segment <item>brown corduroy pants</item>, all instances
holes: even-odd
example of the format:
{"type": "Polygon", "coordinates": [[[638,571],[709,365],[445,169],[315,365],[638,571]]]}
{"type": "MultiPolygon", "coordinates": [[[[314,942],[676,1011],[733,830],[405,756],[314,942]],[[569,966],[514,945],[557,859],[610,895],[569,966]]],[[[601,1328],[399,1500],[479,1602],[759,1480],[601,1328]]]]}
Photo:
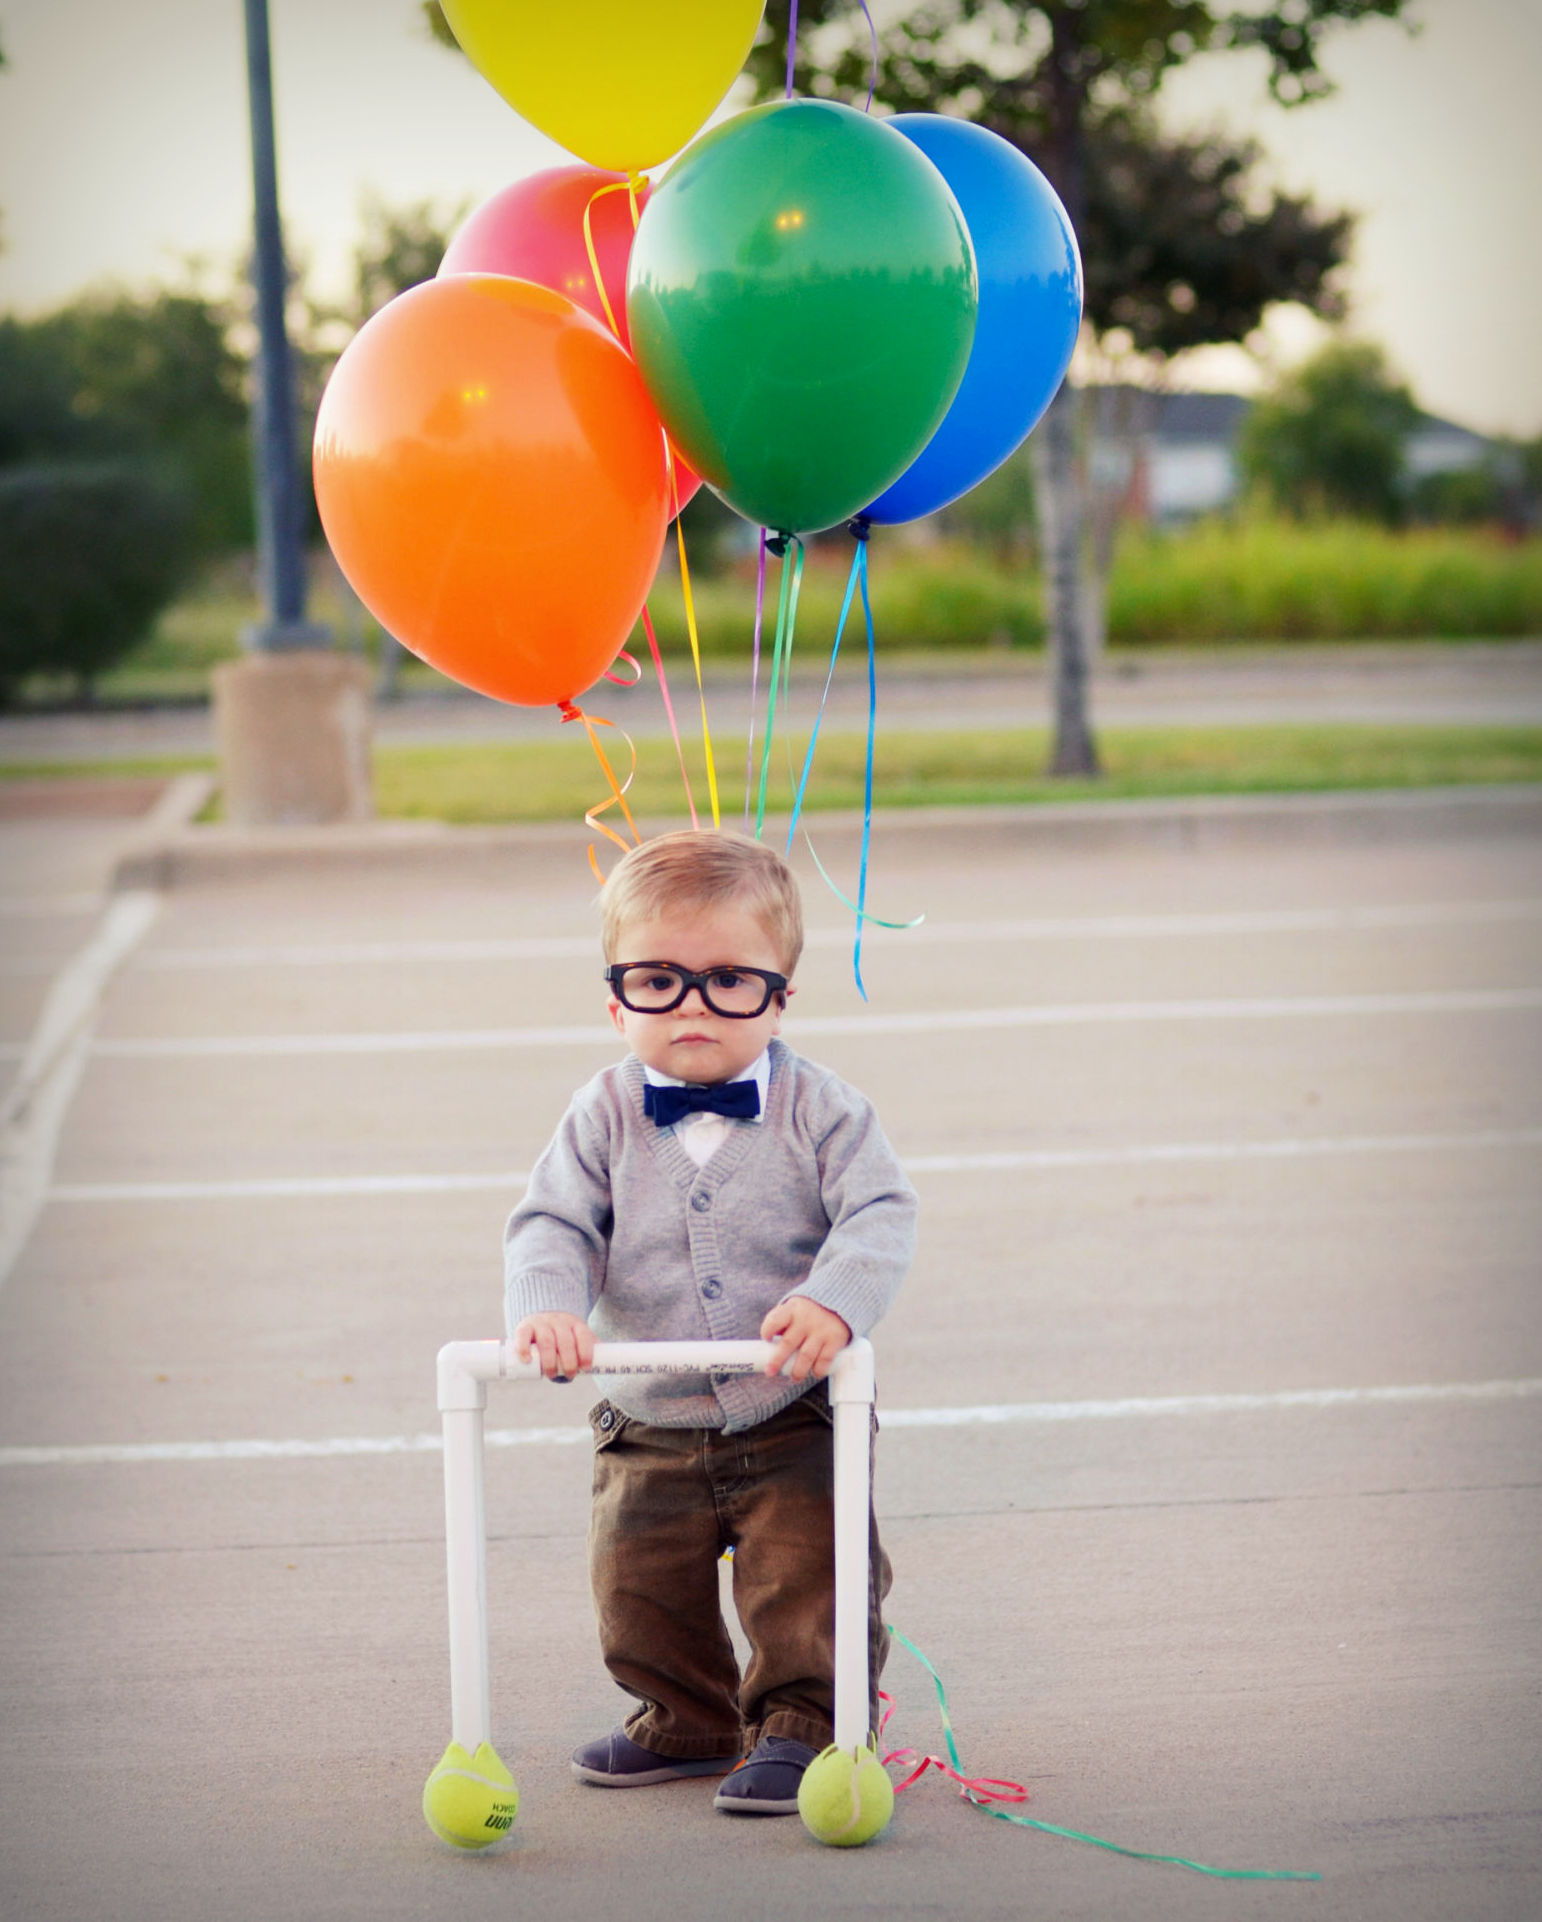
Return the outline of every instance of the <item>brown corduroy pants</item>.
{"type": "MultiPolygon", "coordinates": [[[[766,1735],[785,1736],[821,1749],[832,1740],[834,1635],[832,1410],[822,1383],[764,1422],[741,1432],[665,1428],[634,1421],[603,1400],[591,1412],[595,1444],[590,1550],[591,1579],[604,1660],[616,1682],[643,1705],[626,1720],[626,1734],[644,1747],[672,1758],[735,1757],[766,1735]],[[752,1654],[742,1679],[719,1605],[717,1563],[727,1547],[733,1547],[733,1601],[752,1654]]],[[[881,1613],[892,1575],[870,1514],[870,1727],[877,1723],[877,1680],[888,1646],[881,1613]]]]}

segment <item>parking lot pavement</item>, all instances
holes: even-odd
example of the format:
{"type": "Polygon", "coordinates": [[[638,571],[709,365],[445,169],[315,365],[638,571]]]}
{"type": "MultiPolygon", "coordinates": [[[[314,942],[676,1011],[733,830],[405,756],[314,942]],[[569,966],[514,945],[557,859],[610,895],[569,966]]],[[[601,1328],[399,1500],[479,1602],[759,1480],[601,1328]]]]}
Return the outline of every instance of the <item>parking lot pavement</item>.
{"type": "MultiPolygon", "coordinates": [[[[585,1387],[494,1389],[488,1487],[495,1732],[525,1798],[510,1845],[485,1859],[453,1856],[421,1824],[420,1785],[449,1735],[434,1353],[443,1340],[499,1333],[499,1228],[570,1089],[614,1054],[604,1033],[590,878],[575,836],[448,839],[434,860],[216,862],[170,893],[106,988],[36,1222],[0,1294],[0,1913],[30,1922],[255,1922],[294,1917],[780,1918],[793,1906],[834,1916],[1234,1918],[1242,1903],[1357,1922],[1519,1922],[1542,1911],[1539,1779],[1542,1114],[1542,852],[1534,809],[1508,827],[1393,811],[1375,835],[1302,810],[1302,833],[1015,838],[1010,814],[880,821],[877,910],[929,918],[913,933],[871,933],[860,1003],[840,908],[807,870],[812,937],[786,1036],[871,1091],[923,1197],[922,1253],[899,1305],[879,1330],[879,1516],[898,1571],[890,1616],[942,1672],[967,1769],[1027,1783],[1036,1820],[1220,1867],[1320,1870],[1322,1885],[1248,1889],[986,1819],[931,1779],[906,1792],[891,1830],[865,1851],[820,1851],[794,1822],[729,1823],[702,1782],[609,1796],[568,1779],[568,1750],[617,1719],[587,1608],[585,1387]]],[[[940,1746],[930,1679],[896,1649],[894,1744],[940,1746]]],[[[20,837],[31,897],[91,893],[93,869],[20,837]]],[[[821,852],[846,862],[850,831],[834,824],[821,852]]]]}

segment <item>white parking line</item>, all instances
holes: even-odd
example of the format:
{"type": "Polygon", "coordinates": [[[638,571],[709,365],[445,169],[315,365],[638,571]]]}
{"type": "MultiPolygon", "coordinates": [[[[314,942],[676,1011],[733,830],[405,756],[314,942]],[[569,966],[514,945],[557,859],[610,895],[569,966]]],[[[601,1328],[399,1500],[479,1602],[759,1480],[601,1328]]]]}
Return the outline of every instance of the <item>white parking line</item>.
{"type": "Polygon", "coordinates": [[[104,983],[143,937],[159,909],[161,896],[151,891],[132,891],[114,897],[94,934],[61,971],[44,1004],[35,1031],[22,1053],[22,1067],[0,1106],[0,1285],[4,1285],[46,1199],[59,1134],[87,1060],[91,1029],[104,983]]]}
{"type": "MultiPolygon", "coordinates": [[[[1520,898],[1470,902],[1299,909],[925,923],[892,935],[894,944],[961,945],[1070,940],[1118,940],[1309,932],[1336,932],[1542,921],[1542,899],[1520,898]]],[[[598,931],[589,934],[453,940],[410,940],[323,944],[145,949],[136,959],[136,970],[204,970],[287,967],[346,967],[427,962],[471,962],[598,958],[598,931]]],[[[845,950],[851,943],[850,929],[810,929],[805,941],[809,949],[845,950]]],[[[874,930],[869,939],[884,940],[884,930],[874,930]]]]}
{"type": "MultiPolygon", "coordinates": [[[[1088,1025],[1515,1012],[1542,1007],[1542,987],[1255,998],[1060,1004],[788,1019],[788,1034],[795,1040],[802,1037],[918,1034],[1088,1025]]],[[[311,1056],[500,1051],[532,1047],[617,1047],[614,1028],[596,1025],[489,1029],[107,1039],[93,1044],[93,1056],[106,1059],[287,1058],[311,1056]]]]}
{"type": "MultiPolygon", "coordinates": [[[[1542,1126],[1516,1129],[1376,1136],[1279,1138],[1270,1140],[1141,1144],[1104,1148],[1038,1149],[905,1157],[904,1165],[911,1175],[1017,1170],[1053,1170],[1125,1165],[1243,1161],[1471,1150],[1542,1146],[1542,1126]]],[[[419,1174],[259,1178],[201,1181],[61,1183],[49,1189],[48,1200],[59,1203],[96,1203],[338,1198],[380,1195],[432,1195],[452,1193],[511,1192],[527,1184],[525,1170],[476,1174],[419,1174]]]]}
{"type": "MultiPolygon", "coordinates": [[[[1146,1419],[1437,1404],[1495,1404],[1530,1399],[1542,1394],[1542,1378],[1464,1382],[1218,1394],[880,1410],[884,1429],[928,1429],[1146,1419]]],[[[438,1432],[410,1435],[308,1439],[0,1447],[0,1468],[296,1459],[434,1453],[443,1446],[438,1432]]],[[[483,1440],[489,1448],[576,1444],[591,1440],[591,1428],[585,1423],[550,1427],[489,1430],[483,1440]]]]}

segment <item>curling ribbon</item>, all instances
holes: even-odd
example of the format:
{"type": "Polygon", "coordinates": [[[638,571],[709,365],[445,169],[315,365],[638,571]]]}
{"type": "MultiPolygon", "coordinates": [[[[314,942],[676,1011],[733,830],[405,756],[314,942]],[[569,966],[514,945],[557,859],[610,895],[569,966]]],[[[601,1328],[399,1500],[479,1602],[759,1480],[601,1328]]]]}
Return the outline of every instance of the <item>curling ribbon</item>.
{"type": "Polygon", "coordinates": [[[700,826],[678,726],[668,687],[665,671],[656,635],[649,611],[645,603],[641,616],[655,668],[685,791],[692,829],[697,830],[700,826]]]}
{"type": "MultiPolygon", "coordinates": [[[[641,838],[625,797],[635,775],[637,762],[635,746],[628,735],[608,719],[590,716],[573,701],[557,703],[563,723],[576,721],[582,724],[594,753],[611,789],[610,797],[585,812],[584,819],[590,830],[606,837],[625,853],[628,849],[627,842],[610,826],[597,817],[617,805],[631,831],[634,843],[640,842],[641,838]],[[625,781],[620,783],[596,731],[600,727],[612,728],[626,742],[633,764],[625,781]]],[[[590,865],[603,886],[605,879],[592,844],[588,851],[590,865]]]]}
{"type": "MultiPolygon", "coordinates": [[[[1321,1881],[1318,1871],[1223,1869],[1178,1856],[1132,1849],[1090,1834],[1038,1821],[992,1803],[1026,1803],[1030,1797],[1024,1785],[988,1777],[971,1778],[964,1775],[942,1681],[934,1665],[908,1638],[890,1624],[887,1633],[910,1652],[933,1679],[949,1760],[930,1755],[918,1758],[915,1750],[893,1750],[883,1756],[884,1765],[918,1760],[911,1773],[896,1785],[896,1794],[913,1785],[930,1768],[959,1783],[961,1797],[983,1813],[1006,1822],[1088,1844],[1136,1860],[1181,1867],[1217,1879],[1248,1881],[1321,1881]]],[[[892,1699],[880,1691],[880,1698],[890,1704],[880,1723],[880,1734],[893,1712],[892,1699]]]]}
{"type": "Polygon", "coordinates": [[[790,675],[791,653],[804,560],[804,544],[796,534],[779,534],[768,542],[768,549],[782,560],[777,623],[768,683],[767,705],[755,823],[755,839],[763,838],[769,769],[780,683],[785,684],[790,675]],[[789,549],[795,550],[789,562],[789,549]]]}
{"type": "Polygon", "coordinates": [[[642,676],[642,666],[627,649],[623,648],[617,657],[617,661],[624,662],[632,670],[629,676],[618,674],[614,671],[614,666],[604,672],[603,679],[621,687],[633,687],[639,684],[642,676]]]}
{"type": "Polygon", "coordinates": [[[862,1000],[868,999],[861,971],[863,928],[869,922],[888,929],[903,930],[921,926],[925,915],[902,921],[890,921],[868,914],[865,907],[871,831],[876,713],[875,633],[868,589],[867,558],[867,524],[859,521],[849,525],[857,543],[840,613],[824,688],[815,719],[801,775],[797,780],[787,844],[789,854],[799,825],[819,731],[831,690],[839,650],[857,587],[861,587],[868,643],[868,718],[865,776],[865,793],[858,898],[854,904],[837,886],[823,864],[805,827],[802,833],[811,858],[830,891],[857,917],[852,960],[855,982],[862,1000]]]}

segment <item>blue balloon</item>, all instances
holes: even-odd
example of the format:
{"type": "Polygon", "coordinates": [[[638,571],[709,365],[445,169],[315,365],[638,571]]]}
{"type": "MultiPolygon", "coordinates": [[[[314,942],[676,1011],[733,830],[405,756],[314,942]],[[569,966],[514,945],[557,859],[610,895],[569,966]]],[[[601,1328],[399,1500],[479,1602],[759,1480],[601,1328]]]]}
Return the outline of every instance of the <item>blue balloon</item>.
{"type": "Polygon", "coordinates": [[[860,517],[879,524],[897,524],[924,516],[958,498],[1001,464],[1027,437],[1061,384],[1076,342],[1082,311],[1082,270],[1076,239],[1061,201],[1038,168],[1011,144],[985,128],[947,116],[905,113],[885,123],[917,145],[942,173],[962,209],[974,245],[979,273],[979,308],[973,346],[961,385],[939,428],[909,468],[860,517]]]}

